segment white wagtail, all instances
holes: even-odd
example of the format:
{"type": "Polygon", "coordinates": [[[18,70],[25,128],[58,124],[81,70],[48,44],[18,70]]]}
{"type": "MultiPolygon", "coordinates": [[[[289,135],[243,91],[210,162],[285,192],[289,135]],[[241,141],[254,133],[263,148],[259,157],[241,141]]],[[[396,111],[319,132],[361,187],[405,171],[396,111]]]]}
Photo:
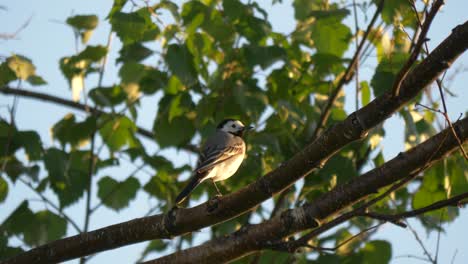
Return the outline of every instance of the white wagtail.
{"type": "Polygon", "coordinates": [[[225,119],[217,125],[216,133],[207,139],[200,154],[197,167],[187,185],[176,198],[175,202],[178,204],[182,203],[197,186],[202,182],[208,179],[212,181],[218,193],[221,194],[215,182],[224,180],[232,176],[237,171],[243,160],[245,155],[246,146],[242,137],[245,131],[251,129],[252,127],[246,127],[241,121],[233,119],[225,119]]]}

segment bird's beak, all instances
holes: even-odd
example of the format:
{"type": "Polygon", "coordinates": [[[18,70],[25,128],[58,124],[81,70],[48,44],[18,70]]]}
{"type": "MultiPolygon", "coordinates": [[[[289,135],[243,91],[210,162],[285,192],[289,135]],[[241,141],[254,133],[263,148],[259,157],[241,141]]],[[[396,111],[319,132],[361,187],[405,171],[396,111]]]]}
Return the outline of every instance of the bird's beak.
{"type": "Polygon", "coordinates": [[[252,126],[247,126],[246,128],[245,126],[243,130],[245,131],[249,131],[255,128],[252,126]]]}

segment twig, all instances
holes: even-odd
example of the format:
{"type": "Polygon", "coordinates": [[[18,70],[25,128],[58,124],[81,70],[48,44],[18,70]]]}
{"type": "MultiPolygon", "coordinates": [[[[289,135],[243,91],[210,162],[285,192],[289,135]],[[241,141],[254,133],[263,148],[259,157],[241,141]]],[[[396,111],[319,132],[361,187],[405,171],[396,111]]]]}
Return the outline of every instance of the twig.
{"type": "Polygon", "coordinates": [[[341,247],[347,244],[353,240],[364,235],[365,234],[370,231],[376,229],[385,223],[380,223],[378,224],[373,226],[365,229],[361,231],[357,234],[352,236],[344,241],[340,243],[336,246],[331,248],[327,247],[321,247],[310,245],[306,245],[306,247],[319,251],[335,251],[341,247]]]}
{"type": "Polygon", "coordinates": [[[438,258],[440,246],[440,240],[442,228],[442,222],[444,214],[444,211],[442,211],[441,214],[439,221],[439,227],[437,235],[436,249],[435,256],[434,258],[436,263],[438,262],[438,258]]]}
{"type": "Polygon", "coordinates": [[[75,229],[78,233],[82,233],[82,231],[75,221],[66,214],[56,205],[40,192],[35,189],[30,183],[20,177],[19,180],[21,182],[28,187],[42,199],[42,201],[54,208],[58,214],[66,219],[75,229]]]}
{"type": "Polygon", "coordinates": [[[407,220],[405,220],[406,225],[407,223],[408,228],[413,235],[417,242],[419,244],[423,251],[425,256],[427,257],[426,261],[427,261],[434,264],[434,260],[421,239],[415,229],[411,226],[407,220]]]}
{"type": "Polygon", "coordinates": [[[7,34],[9,33],[1,33],[0,35],[0,39],[7,40],[12,39],[16,39],[16,38],[19,34],[22,31],[28,26],[31,21],[33,16],[32,15],[22,24],[24,25],[20,26],[14,33],[7,34]]]}
{"type": "Polygon", "coordinates": [[[409,254],[407,255],[402,255],[394,257],[394,259],[403,258],[410,258],[419,260],[429,262],[431,261],[429,261],[425,258],[413,255],[409,255],[409,254]]]}
{"type": "MultiPolygon", "coordinates": [[[[86,192],[87,193],[86,198],[85,219],[84,228],[84,232],[88,231],[91,212],[90,206],[91,206],[92,184],[92,179],[94,172],[94,164],[95,166],[94,157],[95,141],[96,131],[94,131],[91,137],[90,158],[88,172],[88,182],[86,192]]],[[[82,264],[86,262],[86,258],[85,257],[81,257],[79,263],[82,264]]]]}
{"type": "Polygon", "coordinates": [[[427,41],[426,36],[432,22],[439,9],[445,1],[442,0],[436,0],[433,4],[430,11],[425,20],[421,28],[421,32],[418,38],[418,40],[409,58],[405,64],[398,73],[395,78],[395,81],[392,88],[393,96],[398,96],[400,91],[401,84],[405,79],[411,67],[415,62],[419,54],[424,43],[427,41]]]}
{"type": "Polygon", "coordinates": [[[458,249],[456,249],[453,256],[452,255],[451,264],[453,264],[455,262],[455,258],[458,252],[458,249]]]}
{"type": "MultiPolygon", "coordinates": [[[[355,110],[356,112],[359,108],[359,98],[358,100],[359,94],[359,88],[360,90],[359,83],[359,55],[356,60],[355,71],[355,97],[355,110]]],[[[358,49],[359,45],[359,38],[358,40],[359,34],[359,27],[357,15],[356,5],[355,0],[353,0],[354,24],[355,22],[355,42],[356,50],[358,49]]]]}

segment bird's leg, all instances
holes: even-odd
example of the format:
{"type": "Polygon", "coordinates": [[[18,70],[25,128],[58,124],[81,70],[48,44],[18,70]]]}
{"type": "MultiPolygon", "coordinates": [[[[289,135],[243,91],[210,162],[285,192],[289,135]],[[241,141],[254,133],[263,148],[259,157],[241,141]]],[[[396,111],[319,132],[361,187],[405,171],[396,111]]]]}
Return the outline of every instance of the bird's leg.
{"type": "Polygon", "coordinates": [[[222,195],[214,180],[212,182],[215,187],[217,192],[219,196],[223,196],[222,195]]]}

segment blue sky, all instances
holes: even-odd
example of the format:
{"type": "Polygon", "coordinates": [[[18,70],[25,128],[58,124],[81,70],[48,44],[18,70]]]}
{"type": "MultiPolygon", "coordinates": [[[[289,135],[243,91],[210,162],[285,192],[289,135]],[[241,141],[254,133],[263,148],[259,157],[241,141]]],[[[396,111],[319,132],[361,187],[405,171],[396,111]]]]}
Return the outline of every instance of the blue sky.
{"type": "MultiPolygon", "coordinates": [[[[39,91],[71,99],[71,93],[65,80],[58,67],[58,62],[61,57],[75,53],[75,44],[72,30],[63,23],[68,16],[75,14],[97,14],[101,23],[92,36],[90,44],[105,44],[110,28],[104,19],[113,2],[109,0],[94,1],[90,0],[73,1],[53,0],[32,1],[24,0],[0,2],[8,10],[0,10],[0,33],[12,33],[31,17],[31,23],[13,40],[0,40],[0,56],[6,56],[16,53],[32,59],[37,68],[37,72],[47,80],[48,85],[30,88],[39,91]]],[[[60,106],[36,102],[28,99],[20,99],[16,118],[20,129],[33,129],[39,133],[47,146],[52,146],[49,132],[50,126],[71,111],[60,106]]],[[[449,263],[455,251],[458,250],[454,263],[465,263],[468,259],[468,246],[466,242],[468,215],[468,210],[464,209],[458,219],[453,223],[446,225],[446,233],[441,236],[440,263],[449,263]]],[[[451,29],[467,19],[468,2],[461,0],[448,1],[434,21],[428,35],[430,39],[429,48],[432,49],[450,33],[451,29]]],[[[91,230],[142,216],[152,205],[146,194],[141,193],[131,204],[129,208],[118,213],[105,209],[98,211],[91,221],[91,230]]],[[[391,240],[393,247],[393,256],[410,255],[422,256],[422,251],[409,231],[386,223],[374,238],[391,240]]],[[[404,150],[403,139],[403,120],[395,116],[385,122],[386,136],[383,142],[384,155],[387,159],[404,150]]],[[[466,99],[468,95],[466,85],[468,77],[465,71],[455,77],[450,87],[451,91],[460,96],[446,98],[451,118],[455,119],[468,110],[466,99]]],[[[272,0],[258,1],[266,7],[275,31],[290,32],[295,27],[293,9],[286,4],[270,7],[272,0]]],[[[88,263],[97,263],[113,261],[117,263],[129,263],[137,259],[146,244],[143,243],[100,253],[88,263]]],[[[15,186],[10,186],[10,193],[6,202],[0,205],[0,223],[7,215],[3,212],[10,212],[25,198],[37,198],[18,182],[15,186]]],[[[157,108],[157,95],[143,99],[142,106],[147,114],[141,115],[137,122],[142,127],[151,128],[157,108]]],[[[113,53],[110,58],[103,83],[108,85],[116,82],[117,68],[114,62],[120,44],[115,37],[112,46],[113,53]]],[[[436,234],[426,234],[417,221],[410,221],[432,252],[436,246],[436,234]]],[[[84,205],[83,200],[65,211],[79,222],[82,223],[84,205]]],[[[11,105],[13,98],[1,95],[0,100],[0,116],[6,116],[7,110],[6,105],[11,105]]],[[[468,69],[468,54],[463,54],[451,69],[468,69]]],[[[353,85],[346,87],[348,111],[354,109],[353,85]]],[[[373,70],[372,61],[362,67],[361,79],[370,79],[373,70]]],[[[134,169],[128,164],[112,176],[123,179],[134,169]]],[[[395,264],[414,263],[415,259],[397,258],[391,261],[395,264]]],[[[184,153],[176,156],[181,163],[193,158],[184,153]]],[[[93,87],[97,82],[96,78],[90,78],[86,81],[87,87],[93,87]]],[[[141,175],[140,182],[145,183],[149,176],[141,175]]],[[[38,209],[44,208],[40,202],[32,206],[38,209]]],[[[361,28],[365,27],[366,22],[360,20],[361,28]]],[[[174,151],[167,153],[177,159],[174,151]]],[[[447,76],[452,76],[453,70],[448,72],[447,76]]],[[[202,230],[200,234],[207,234],[207,230],[202,230]]],[[[69,227],[68,235],[74,234],[69,227]]],[[[75,113],[80,117],[84,113],[75,113]]]]}

